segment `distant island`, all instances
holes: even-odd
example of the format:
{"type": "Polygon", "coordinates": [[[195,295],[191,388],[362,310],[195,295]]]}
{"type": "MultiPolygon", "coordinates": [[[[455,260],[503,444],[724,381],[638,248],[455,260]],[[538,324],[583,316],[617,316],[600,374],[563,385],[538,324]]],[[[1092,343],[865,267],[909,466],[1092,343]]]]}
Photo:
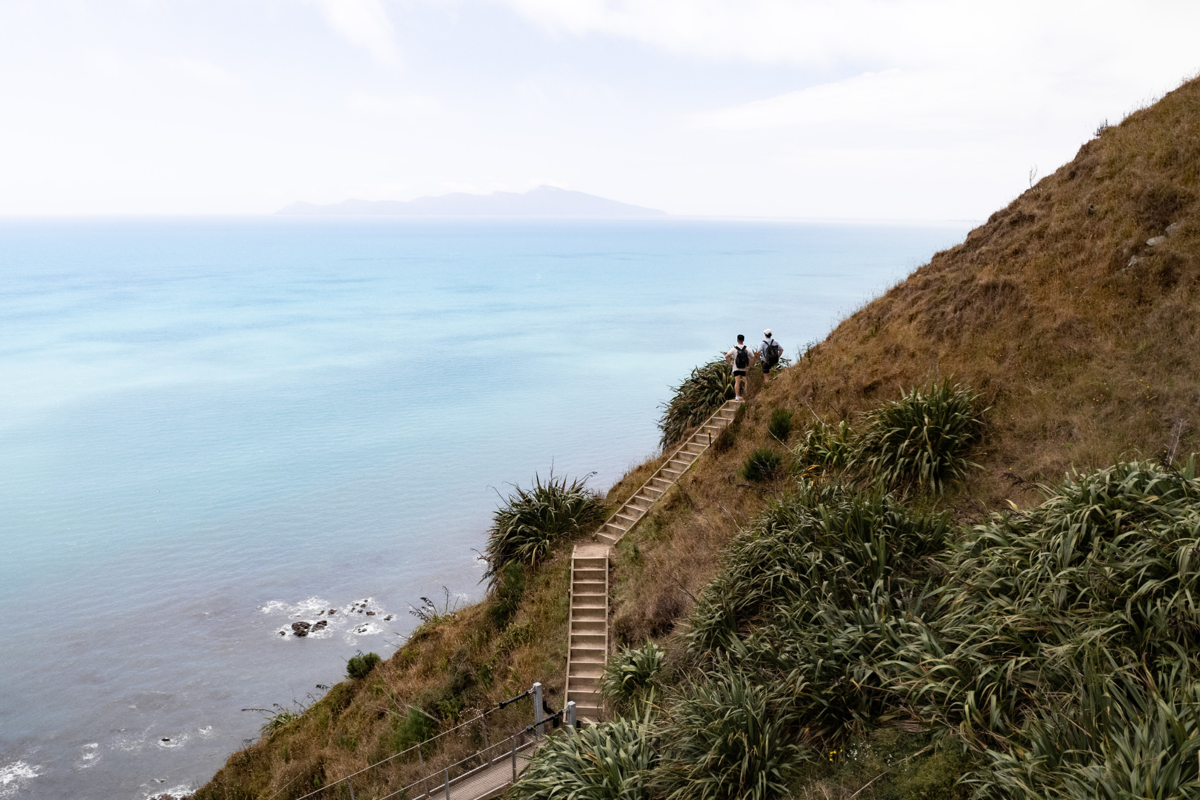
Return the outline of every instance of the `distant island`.
{"type": "Polygon", "coordinates": [[[543,185],[524,193],[496,192],[485,195],[454,193],[438,196],[425,196],[409,201],[369,201],[352,199],[333,204],[320,205],[303,202],[294,203],[278,211],[277,215],[333,216],[507,216],[595,218],[664,217],[666,212],[612,200],[580,192],[543,185]]]}

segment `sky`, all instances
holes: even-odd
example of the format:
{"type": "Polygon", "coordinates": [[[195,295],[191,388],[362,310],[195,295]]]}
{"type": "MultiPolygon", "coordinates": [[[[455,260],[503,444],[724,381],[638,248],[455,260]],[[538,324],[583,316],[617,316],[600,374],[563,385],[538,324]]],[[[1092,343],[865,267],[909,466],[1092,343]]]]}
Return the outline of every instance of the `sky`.
{"type": "Polygon", "coordinates": [[[1031,171],[1044,176],[1068,161],[1102,122],[1114,123],[1200,72],[1200,2],[1035,0],[640,0],[0,0],[0,215],[264,214],[296,201],[401,200],[450,192],[524,191],[545,183],[685,215],[868,220],[960,220],[984,218],[1028,187],[1031,171]]]}

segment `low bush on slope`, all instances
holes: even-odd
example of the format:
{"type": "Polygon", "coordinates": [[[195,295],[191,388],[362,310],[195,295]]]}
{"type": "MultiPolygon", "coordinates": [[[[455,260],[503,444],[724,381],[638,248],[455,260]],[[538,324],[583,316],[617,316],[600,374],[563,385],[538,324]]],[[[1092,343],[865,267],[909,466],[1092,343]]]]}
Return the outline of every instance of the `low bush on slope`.
{"type": "Polygon", "coordinates": [[[1200,605],[1200,485],[1191,466],[1181,471],[1141,461],[1069,478],[1029,512],[992,517],[978,527],[951,532],[945,517],[913,514],[887,495],[857,493],[835,485],[806,485],[769,508],[732,546],[720,573],[699,599],[688,640],[689,677],[669,693],[655,722],[660,758],[647,779],[661,797],[782,797],[819,773],[828,753],[865,753],[875,730],[927,731],[929,753],[961,754],[957,786],[944,782],[938,796],[991,798],[1194,797],[1200,790],[1200,605]]]}
{"type": "Polygon", "coordinates": [[[841,472],[857,482],[900,491],[927,490],[942,494],[950,484],[965,479],[968,468],[979,467],[967,458],[982,439],[983,417],[989,409],[979,409],[979,396],[970,389],[944,381],[927,388],[902,392],[899,400],[886,403],[863,414],[860,434],[844,421],[836,428],[819,421],[807,433],[795,452],[801,466],[841,472]]]}
{"type": "Polygon", "coordinates": [[[532,487],[527,491],[515,485],[512,493],[494,514],[484,556],[488,564],[486,577],[494,584],[509,563],[533,565],[544,559],[557,541],[581,532],[604,519],[604,506],[600,497],[585,487],[586,479],[578,479],[568,483],[566,478],[555,478],[552,474],[546,483],[536,476],[532,487]]]}

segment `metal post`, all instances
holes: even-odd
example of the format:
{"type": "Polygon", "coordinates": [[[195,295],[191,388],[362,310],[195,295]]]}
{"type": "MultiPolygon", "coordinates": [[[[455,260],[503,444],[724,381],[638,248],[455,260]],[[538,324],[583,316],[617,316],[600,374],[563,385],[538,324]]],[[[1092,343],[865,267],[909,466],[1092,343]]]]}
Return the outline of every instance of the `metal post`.
{"type": "Polygon", "coordinates": [[[535,732],[538,737],[542,737],[544,730],[542,712],[543,697],[542,692],[542,684],[538,682],[533,683],[534,701],[534,718],[535,732]]]}
{"type": "Polygon", "coordinates": [[[446,800],[451,800],[450,782],[448,768],[444,770],[445,782],[445,796],[446,800]]]}
{"type": "Polygon", "coordinates": [[[518,772],[517,767],[517,740],[515,735],[512,739],[511,759],[512,767],[512,781],[515,783],[517,779],[518,772]]]}
{"type": "Polygon", "coordinates": [[[353,788],[352,783],[348,778],[347,783],[349,788],[350,800],[355,800],[353,788]]]}
{"type": "Polygon", "coordinates": [[[569,729],[574,729],[576,721],[576,703],[573,701],[568,701],[565,710],[566,724],[569,729]]]}

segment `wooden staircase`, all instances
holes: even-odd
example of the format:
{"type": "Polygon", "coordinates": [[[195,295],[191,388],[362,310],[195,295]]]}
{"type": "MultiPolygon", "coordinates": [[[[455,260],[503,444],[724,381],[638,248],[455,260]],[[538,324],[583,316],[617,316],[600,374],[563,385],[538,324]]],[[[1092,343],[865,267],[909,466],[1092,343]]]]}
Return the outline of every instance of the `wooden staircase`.
{"type": "Polygon", "coordinates": [[[667,460],[636,493],[612,515],[598,531],[597,538],[608,545],[614,545],[643,518],[653,505],[683,474],[733,420],[741,401],[729,400],[676,449],[667,460]]]}
{"type": "Polygon", "coordinates": [[[572,555],[568,663],[567,668],[566,699],[576,703],[576,719],[593,725],[600,720],[602,703],[599,686],[607,655],[608,636],[608,546],[601,544],[581,544],[576,546],[572,555]]]}
{"type": "Polygon", "coordinates": [[[653,505],[686,471],[732,421],[741,402],[730,400],[723,405],[694,433],[677,448],[642,487],[607,520],[597,533],[598,542],[577,544],[572,555],[569,624],[569,647],[566,684],[566,700],[575,702],[577,719],[588,724],[599,722],[604,711],[599,686],[608,653],[608,571],[610,549],[643,518],[653,505]]]}

